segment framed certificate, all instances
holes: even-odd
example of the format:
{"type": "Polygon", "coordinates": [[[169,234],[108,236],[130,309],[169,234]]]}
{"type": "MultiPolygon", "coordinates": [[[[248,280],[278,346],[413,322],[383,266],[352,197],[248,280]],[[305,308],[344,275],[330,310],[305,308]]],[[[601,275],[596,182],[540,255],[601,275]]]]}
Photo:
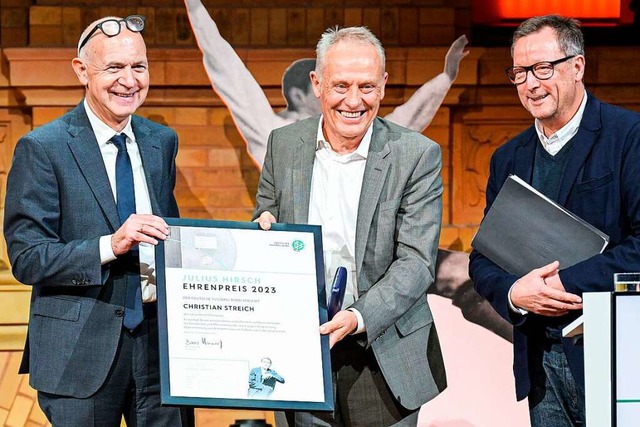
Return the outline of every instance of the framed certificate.
{"type": "Polygon", "coordinates": [[[156,245],[156,256],[161,388],[162,404],[204,407],[333,411],[333,396],[328,336],[319,335],[319,326],[327,320],[321,233],[320,226],[273,224],[270,231],[261,230],[257,223],[184,219],[165,219],[170,228],[168,239],[156,245]]]}

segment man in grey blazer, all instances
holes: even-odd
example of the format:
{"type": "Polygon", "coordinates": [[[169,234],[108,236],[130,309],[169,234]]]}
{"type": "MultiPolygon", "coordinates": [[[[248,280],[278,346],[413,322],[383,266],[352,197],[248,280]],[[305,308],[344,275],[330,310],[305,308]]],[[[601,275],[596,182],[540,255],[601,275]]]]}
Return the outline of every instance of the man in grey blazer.
{"type": "Polygon", "coordinates": [[[344,307],[331,321],[320,326],[320,333],[329,335],[336,394],[336,411],[331,414],[288,413],[277,417],[278,425],[381,426],[416,426],[420,406],[434,397],[446,387],[446,378],[436,330],[426,296],[427,288],[433,283],[442,207],[441,153],[438,145],[421,135],[377,117],[387,78],[383,48],[375,36],[363,26],[325,31],[318,44],[316,69],[311,75],[314,92],[321,102],[322,114],[273,131],[270,136],[257,196],[256,219],[265,230],[274,222],[321,224],[327,283],[339,265],[349,270],[344,307]]]}
{"type": "Polygon", "coordinates": [[[140,33],[144,27],[144,17],[134,15],[124,19],[111,17],[93,22],[82,34],[72,66],[86,91],[84,100],[64,116],[34,130],[19,140],[8,178],[4,227],[13,273],[18,280],[32,287],[29,328],[21,372],[30,374],[30,383],[38,392],[38,402],[53,426],[119,426],[123,415],[130,426],[180,426],[192,423],[192,411],[160,406],[155,285],[153,278],[153,245],[166,238],[169,229],[161,216],[179,216],[174,194],[177,135],[171,129],[133,115],[148,94],[149,78],[145,44],[140,33]],[[126,215],[122,209],[127,201],[133,205],[126,215]]]}

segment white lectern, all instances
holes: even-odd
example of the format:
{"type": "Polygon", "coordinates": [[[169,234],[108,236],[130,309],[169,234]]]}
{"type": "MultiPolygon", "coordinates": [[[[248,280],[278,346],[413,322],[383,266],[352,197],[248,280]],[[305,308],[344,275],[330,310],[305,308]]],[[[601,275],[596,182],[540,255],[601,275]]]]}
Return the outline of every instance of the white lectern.
{"type": "Polygon", "coordinates": [[[638,427],[640,418],[640,293],[632,292],[617,293],[605,292],[583,294],[583,315],[563,330],[563,334],[568,337],[584,334],[585,360],[586,427],[638,427]]]}

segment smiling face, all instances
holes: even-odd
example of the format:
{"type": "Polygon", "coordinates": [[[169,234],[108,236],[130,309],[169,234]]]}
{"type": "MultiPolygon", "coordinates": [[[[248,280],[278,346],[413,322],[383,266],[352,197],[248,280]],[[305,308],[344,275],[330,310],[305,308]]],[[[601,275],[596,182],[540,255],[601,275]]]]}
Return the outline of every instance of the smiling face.
{"type": "MultiPolygon", "coordinates": [[[[538,80],[531,72],[527,73],[525,82],[516,86],[519,97],[523,105],[533,116],[539,120],[544,128],[545,134],[549,136],[561,128],[572,118],[579,108],[584,92],[583,80],[585,63],[584,56],[579,55],[565,62],[555,65],[553,76],[547,80],[538,80]]],[[[549,27],[545,27],[539,31],[521,38],[515,43],[513,53],[513,65],[522,67],[529,66],[539,62],[557,60],[567,56],[558,46],[555,30],[549,27]]]]}
{"type": "Polygon", "coordinates": [[[119,131],[123,129],[128,119],[144,101],[148,92],[149,82],[148,63],[146,53],[146,47],[141,35],[122,28],[120,34],[110,38],[100,32],[94,36],[90,40],[83,48],[80,57],[74,59],[72,64],[80,82],[85,86],[87,103],[95,114],[104,122],[114,130],[119,131]]]}
{"type": "Polygon", "coordinates": [[[387,74],[383,69],[379,54],[373,45],[347,41],[341,41],[329,48],[324,59],[324,66],[321,77],[314,71],[311,75],[315,96],[319,98],[323,115],[323,132],[326,139],[335,151],[340,153],[354,151],[360,143],[367,130],[377,115],[387,79],[387,74]]]}

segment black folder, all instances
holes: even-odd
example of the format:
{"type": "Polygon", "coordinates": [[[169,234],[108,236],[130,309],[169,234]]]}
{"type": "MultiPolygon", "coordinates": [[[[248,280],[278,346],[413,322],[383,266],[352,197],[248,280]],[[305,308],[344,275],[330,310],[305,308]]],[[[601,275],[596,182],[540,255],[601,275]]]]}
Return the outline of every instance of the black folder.
{"type": "Polygon", "coordinates": [[[560,269],[566,268],[602,252],[608,243],[610,237],[547,197],[515,175],[511,175],[505,182],[481,224],[471,243],[472,247],[506,271],[520,277],[533,270],[556,260],[560,261],[560,269]]]}

